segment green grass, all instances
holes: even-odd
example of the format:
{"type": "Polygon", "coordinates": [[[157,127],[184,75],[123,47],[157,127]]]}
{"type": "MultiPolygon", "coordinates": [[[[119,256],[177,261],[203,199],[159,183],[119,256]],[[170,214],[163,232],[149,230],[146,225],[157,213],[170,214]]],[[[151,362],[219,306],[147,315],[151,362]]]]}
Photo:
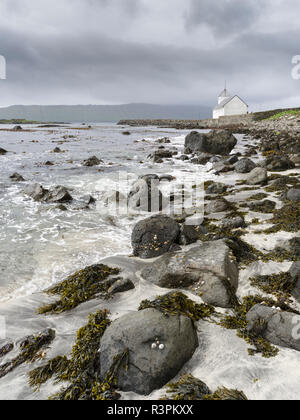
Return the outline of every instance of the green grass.
{"type": "Polygon", "coordinates": [[[269,120],[277,120],[281,118],[281,117],[296,116],[300,116],[300,111],[298,110],[291,110],[287,111],[284,111],[276,114],[266,119],[269,120]]]}

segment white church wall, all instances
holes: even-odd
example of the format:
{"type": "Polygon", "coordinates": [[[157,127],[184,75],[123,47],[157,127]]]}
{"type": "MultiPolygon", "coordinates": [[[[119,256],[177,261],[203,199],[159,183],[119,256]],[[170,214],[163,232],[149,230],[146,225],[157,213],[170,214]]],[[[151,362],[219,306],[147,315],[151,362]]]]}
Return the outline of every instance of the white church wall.
{"type": "Polygon", "coordinates": [[[248,110],[248,108],[246,104],[239,98],[236,96],[227,104],[225,105],[224,109],[224,113],[223,115],[227,116],[236,115],[240,115],[247,114],[248,110]]]}
{"type": "Polygon", "coordinates": [[[224,108],[220,108],[222,109],[214,110],[213,114],[213,118],[216,119],[225,115],[224,112],[225,114],[225,110],[224,108]]]}

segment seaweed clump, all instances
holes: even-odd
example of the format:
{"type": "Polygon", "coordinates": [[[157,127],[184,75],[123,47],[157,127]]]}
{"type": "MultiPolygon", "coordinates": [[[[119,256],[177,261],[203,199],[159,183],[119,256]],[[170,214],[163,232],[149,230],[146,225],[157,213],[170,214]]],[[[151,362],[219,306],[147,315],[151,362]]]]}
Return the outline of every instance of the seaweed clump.
{"type": "Polygon", "coordinates": [[[12,351],[14,347],[14,344],[12,343],[8,343],[4,345],[5,346],[0,347],[0,358],[4,357],[6,355],[12,351]]]}
{"type": "Polygon", "coordinates": [[[88,324],[80,329],[77,333],[77,339],[69,358],[65,356],[60,356],[50,361],[46,364],[36,369],[32,370],[29,374],[29,385],[39,391],[40,386],[52,378],[55,383],[66,382],[71,384],[67,387],[62,389],[56,394],[49,399],[54,400],[117,400],[121,396],[116,392],[118,372],[121,368],[125,368],[128,364],[129,351],[125,349],[124,352],[116,357],[112,366],[104,381],[100,380],[100,361],[98,352],[101,339],[106,329],[111,323],[108,315],[108,311],[103,310],[89,316],[88,324]]]}
{"type": "Polygon", "coordinates": [[[211,392],[205,383],[190,374],[186,374],[181,377],[179,381],[175,383],[171,383],[167,385],[167,395],[161,399],[163,400],[188,401],[204,400],[204,396],[210,395],[211,392]]]}
{"type": "Polygon", "coordinates": [[[0,366],[0,378],[5,376],[16,368],[25,363],[32,363],[38,360],[43,359],[46,350],[48,346],[52,343],[55,338],[55,331],[51,329],[48,329],[36,335],[32,335],[27,337],[21,342],[20,347],[20,353],[13,359],[5,364],[0,366]]]}
{"type": "Polygon", "coordinates": [[[213,394],[204,396],[203,399],[207,401],[248,401],[248,399],[244,393],[240,391],[236,390],[232,390],[222,387],[224,388],[220,388],[213,394]]]}
{"type": "Polygon", "coordinates": [[[181,292],[172,292],[162,296],[158,296],[155,300],[151,301],[147,300],[142,301],[139,307],[139,311],[151,308],[157,309],[161,312],[166,316],[172,316],[181,315],[189,317],[194,323],[194,324],[201,319],[207,319],[211,317],[215,312],[215,308],[213,306],[205,304],[198,304],[189,299],[181,292]]]}
{"type": "Polygon", "coordinates": [[[292,278],[291,274],[288,272],[284,272],[286,273],[282,273],[270,275],[258,275],[250,279],[250,285],[256,287],[268,294],[272,294],[276,297],[282,299],[289,299],[293,290],[295,286],[296,280],[292,278]]]}
{"type": "Polygon", "coordinates": [[[264,232],[266,233],[276,233],[280,231],[293,232],[299,232],[300,228],[300,203],[292,203],[284,205],[281,209],[274,211],[273,218],[269,221],[275,225],[264,232]]]}
{"type": "Polygon", "coordinates": [[[239,238],[232,236],[228,236],[226,240],[226,243],[228,246],[232,251],[236,259],[239,264],[248,265],[256,261],[263,256],[263,253],[258,250],[254,247],[243,240],[239,238]]]}
{"type": "Polygon", "coordinates": [[[111,268],[102,264],[94,265],[81,270],[70,276],[65,280],[47,291],[46,293],[50,295],[59,295],[61,296],[59,300],[49,305],[45,305],[39,309],[39,314],[46,314],[48,313],[57,314],[74,309],[82,303],[89,301],[102,294],[105,299],[109,297],[108,291],[112,283],[108,281],[110,276],[119,274],[120,270],[115,268],[111,268]]]}
{"type": "Polygon", "coordinates": [[[254,201],[259,201],[264,199],[268,197],[268,195],[264,193],[258,193],[254,195],[250,197],[249,196],[249,200],[254,201]]]}

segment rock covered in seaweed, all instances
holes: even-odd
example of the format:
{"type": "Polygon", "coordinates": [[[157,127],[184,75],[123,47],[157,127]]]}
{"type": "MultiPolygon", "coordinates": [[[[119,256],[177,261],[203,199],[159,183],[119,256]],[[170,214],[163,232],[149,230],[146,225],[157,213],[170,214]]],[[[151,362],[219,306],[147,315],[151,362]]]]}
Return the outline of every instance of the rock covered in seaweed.
{"type": "Polygon", "coordinates": [[[187,317],[180,315],[167,317],[157,310],[153,309],[147,309],[132,313],[117,320],[106,330],[101,341],[100,352],[101,379],[104,379],[115,358],[126,349],[128,350],[128,368],[120,371],[118,377],[118,386],[123,391],[132,391],[142,395],[148,395],[154,390],[160,388],[177,375],[186,362],[190,360],[199,344],[197,334],[192,321],[187,317]]]}

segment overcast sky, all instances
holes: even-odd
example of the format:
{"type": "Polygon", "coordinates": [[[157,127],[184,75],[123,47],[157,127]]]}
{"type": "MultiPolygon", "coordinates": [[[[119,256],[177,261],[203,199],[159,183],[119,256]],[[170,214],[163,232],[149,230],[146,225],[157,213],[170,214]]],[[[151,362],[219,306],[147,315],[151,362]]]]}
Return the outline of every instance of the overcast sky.
{"type": "Polygon", "coordinates": [[[251,110],[285,106],[300,106],[300,80],[295,80],[291,77],[292,57],[300,54],[300,0],[0,0],[0,54],[7,59],[7,80],[0,80],[0,106],[15,104],[111,104],[138,102],[165,104],[197,104],[213,106],[226,78],[230,93],[239,95],[249,103],[251,110]]]}

